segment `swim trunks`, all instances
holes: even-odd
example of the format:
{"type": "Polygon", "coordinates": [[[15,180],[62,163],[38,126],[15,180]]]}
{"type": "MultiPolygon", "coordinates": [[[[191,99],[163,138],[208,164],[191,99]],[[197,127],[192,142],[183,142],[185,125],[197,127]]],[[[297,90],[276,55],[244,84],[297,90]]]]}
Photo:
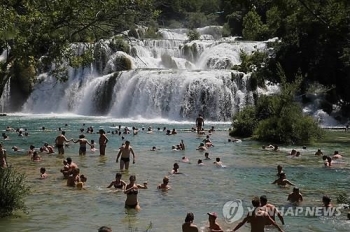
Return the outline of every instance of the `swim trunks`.
{"type": "Polygon", "coordinates": [[[125,163],[130,162],[130,158],[127,158],[121,157],[121,160],[125,163]]]}

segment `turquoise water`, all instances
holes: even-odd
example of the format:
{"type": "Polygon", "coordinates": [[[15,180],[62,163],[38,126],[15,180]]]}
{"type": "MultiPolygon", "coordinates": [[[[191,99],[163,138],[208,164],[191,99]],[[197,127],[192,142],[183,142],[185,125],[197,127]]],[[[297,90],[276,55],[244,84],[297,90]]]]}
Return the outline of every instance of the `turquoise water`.
{"type": "MultiPolygon", "coordinates": [[[[321,206],[321,199],[324,194],[330,195],[335,206],[338,193],[349,191],[349,159],[350,149],[342,144],[321,144],[304,150],[300,147],[282,147],[280,153],[261,150],[261,143],[245,140],[240,143],[227,143],[229,123],[207,123],[206,128],[214,126],[217,130],[210,136],[215,146],[209,149],[211,161],[204,161],[205,166],[196,166],[197,159],[204,159],[204,153],[195,150],[204,137],[188,131],[194,124],[190,122],[144,121],[117,120],[109,118],[43,115],[12,115],[0,118],[0,128],[5,132],[6,125],[15,128],[28,128],[29,137],[18,137],[15,132],[6,132],[11,139],[1,141],[7,150],[9,164],[22,170],[27,174],[27,180],[32,188],[32,194],[25,200],[29,209],[29,214],[19,213],[13,217],[0,219],[0,231],[96,231],[102,225],[110,226],[115,231],[145,231],[152,222],[152,231],[181,231],[181,227],[187,212],[194,212],[196,225],[204,228],[207,224],[207,212],[216,211],[219,216],[218,220],[224,229],[231,229],[238,223],[228,224],[224,221],[222,210],[224,204],[228,201],[240,199],[249,207],[252,196],[267,195],[269,201],[277,206],[285,206],[287,197],[293,188],[280,188],[270,183],[276,179],[276,165],[282,164],[288,179],[298,185],[304,197],[304,205],[321,206]],[[125,195],[106,188],[113,179],[120,166],[115,161],[117,151],[123,141],[120,135],[107,134],[109,140],[106,157],[100,157],[98,152],[94,153],[88,152],[84,158],[78,155],[79,144],[72,144],[67,148],[65,157],[71,157],[78,165],[82,173],[88,177],[86,190],[77,190],[65,186],[66,182],[59,171],[62,167],[63,158],[52,155],[42,154],[42,162],[31,162],[25,152],[12,152],[10,148],[14,146],[27,150],[31,144],[40,147],[45,141],[53,145],[55,137],[59,134],[58,127],[66,131],[66,137],[78,139],[81,129],[92,125],[96,132],[100,128],[110,131],[117,125],[132,127],[144,127],[145,131],[140,131],[138,135],[123,135],[126,140],[130,140],[137,157],[136,165],[131,164],[129,172],[124,174],[122,179],[127,181],[130,174],[136,174],[138,184],[148,180],[149,189],[140,191],[138,197],[142,210],[138,213],[130,212],[126,214],[124,208],[125,195]],[[157,191],[156,187],[172,168],[174,162],[180,160],[182,156],[188,157],[192,164],[180,163],[180,171],[186,174],[170,176],[171,191],[165,193],[157,191]],[[331,154],[335,149],[345,155],[344,163],[335,165],[331,168],[324,168],[321,159],[313,155],[320,145],[325,154],[331,154]],[[292,159],[285,156],[293,148],[299,150],[302,155],[300,159],[292,159]],[[186,151],[171,151],[171,145],[179,144],[182,138],[186,146],[186,151]],[[163,127],[178,129],[178,135],[167,136],[162,131],[163,127]],[[45,180],[38,180],[40,167],[46,167],[49,177],[45,180]],[[219,156],[227,168],[217,168],[212,162],[219,156]],[[153,134],[146,134],[147,126],[153,126],[153,134]],[[154,152],[149,150],[155,145],[159,150],[154,152]],[[46,131],[40,130],[44,126],[46,131]]],[[[341,215],[336,217],[298,217],[286,216],[284,231],[350,231],[350,223],[346,219],[347,211],[343,210],[341,215]]],[[[87,139],[98,141],[98,134],[86,134],[87,139]]],[[[239,231],[250,231],[250,226],[246,225],[239,231]]]]}

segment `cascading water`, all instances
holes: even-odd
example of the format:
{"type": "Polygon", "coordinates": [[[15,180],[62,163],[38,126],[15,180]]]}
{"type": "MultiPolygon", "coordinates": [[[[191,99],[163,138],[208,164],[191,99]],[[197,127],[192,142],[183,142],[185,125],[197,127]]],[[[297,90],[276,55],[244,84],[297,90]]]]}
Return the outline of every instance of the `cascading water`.
{"type": "Polygon", "coordinates": [[[83,115],[105,115],[120,118],[144,118],[151,119],[160,117],[172,120],[191,120],[201,113],[209,120],[216,121],[230,121],[233,115],[244,106],[253,102],[253,95],[250,90],[249,75],[231,70],[234,65],[240,64],[240,52],[252,53],[257,50],[264,50],[266,47],[264,42],[239,42],[232,38],[218,38],[219,27],[206,27],[198,30],[204,40],[188,41],[185,29],[165,29],[159,30],[164,39],[156,40],[129,39],[130,52],[114,51],[111,47],[112,40],[96,42],[94,51],[95,61],[90,67],[77,69],[69,68],[69,80],[65,83],[58,83],[53,77],[43,74],[38,77],[41,81],[36,85],[34,90],[23,107],[23,112],[30,113],[71,113],[83,115]],[[132,69],[128,71],[118,71],[122,61],[130,64],[132,69]]]}

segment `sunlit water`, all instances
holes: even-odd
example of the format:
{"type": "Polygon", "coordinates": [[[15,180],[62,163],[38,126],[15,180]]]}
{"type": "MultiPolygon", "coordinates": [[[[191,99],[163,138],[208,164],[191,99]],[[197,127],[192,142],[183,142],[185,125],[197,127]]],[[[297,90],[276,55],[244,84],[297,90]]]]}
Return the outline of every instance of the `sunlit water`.
{"type": "MultiPolygon", "coordinates": [[[[17,214],[17,216],[0,219],[0,231],[96,231],[102,225],[110,226],[115,231],[145,231],[152,222],[152,231],[181,231],[181,227],[187,212],[194,212],[196,225],[204,228],[207,224],[207,212],[216,211],[219,216],[218,220],[224,229],[231,229],[238,223],[226,224],[223,218],[222,208],[227,201],[241,199],[248,207],[253,196],[267,195],[270,202],[278,206],[287,205],[286,198],[293,188],[280,188],[270,183],[276,179],[276,165],[282,164],[288,179],[299,186],[304,197],[304,205],[322,206],[321,198],[325,193],[332,198],[335,205],[338,194],[349,190],[349,171],[348,158],[345,158],[343,163],[328,169],[324,168],[320,158],[313,155],[320,146],[326,155],[338,150],[347,157],[350,149],[342,144],[319,144],[304,150],[300,147],[282,147],[280,152],[263,151],[260,142],[245,140],[240,143],[227,143],[229,124],[206,123],[206,129],[214,125],[217,130],[210,136],[215,146],[209,149],[211,161],[205,161],[205,166],[197,166],[197,159],[204,159],[204,153],[195,150],[205,136],[200,136],[188,130],[195,125],[191,122],[147,121],[116,120],[111,118],[43,115],[39,116],[15,115],[0,118],[0,127],[4,132],[7,125],[16,128],[28,128],[29,137],[19,137],[13,132],[7,133],[11,139],[2,141],[8,152],[9,164],[22,170],[27,174],[27,180],[32,188],[32,194],[25,200],[29,209],[29,214],[17,214]],[[140,190],[138,197],[142,210],[138,213],[130,212],[126,214],[124,208],[125,194],[106,188],[113,179],[119,167],[115,160],[118,149],[123,142],[121,136],[108,134],[109,140],[106,157],[100,157],[98,153],[88,152],[84,158],[78,155],[79,144],[72,144],[66,151],[65,157],[70,156],[88,178],[86,190],[78,190],[67,187],[60,171],[63,159],[54,155],[42,154],[42,162],[31,162],[25,152],[12,152],[11,147],[15,145],[27,151],[31,144],[40,147],[45,141],[53,145],[55,137],[59,134],[58,127],[66,131],[67,138],[78,138],[81,129],[92,125],[96,132],[100,127],[108,131],[113,130],[113,125],[146,128],[137,135],[123,135],[126,140],[130,140],[137,157],[136,165],[132,163],[128,174],[123,174],[123,180],[127,181],[130,174],[136,174],[138,184],[148,180],[149,190],[140,190]],[[180,169],[185,175],[170,176],[171,190],[166,193],[157,191],[156,187],[172,168],[174,162],[180,160],[182,156],[189,157],[191,164],[180,163],[180,169]],[[285,154],[294,148],[301,152],[302,157],[298,159],[287,158],[285,154]],[[171,145],[179,144],[182,138],[186,146],[186,151],[171,151],[171,145]],[[45,180],[38,180],[40,167],[46,167],[49,177],[45,180]],[[166,136],[163,127],[178,129],[178,135],[166,136]],[[227,168],[217,168],[212,162],[217,157],[221,158],[227,168]],[[152,126],[154,133],[146,134],[147,126],[152,126]],[[153,152],[148,150],[154,145],[161,150],[153,152]],[[46,131],[40,130],[44,126],[46,131]]],[[[340,216],[331,218],[319,217],[298,217],[286,216],[284,231],[350,231],[350,224],[346,219],[347,211],[343,210],[340,216]]],[[[87,139],[98,141],[98,134],[86,134],[87,139]]],[[[250,231],[250,226],[246,225],[240,231],[250,231]]]]}

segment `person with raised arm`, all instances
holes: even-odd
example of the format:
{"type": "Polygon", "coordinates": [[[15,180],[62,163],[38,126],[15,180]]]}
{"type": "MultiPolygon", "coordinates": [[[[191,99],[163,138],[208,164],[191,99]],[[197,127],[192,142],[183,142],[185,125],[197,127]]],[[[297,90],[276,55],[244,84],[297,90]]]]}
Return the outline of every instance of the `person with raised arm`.
{"type": "Polygon", "coordinates": [[[135,175],[131,175],[129,178],[130,183],[126,185],[125,191],[124,192],[127,196],[127,198],[125,202],[125,208],[128,209],[134,209],[139,210],[142,208],[140,208],[137,195],[138,195],[138,189],[147,189],[147,182],[144,182],[144,185],[136,184],[136,177],[135,175]]]}
{"type": "Polygon", "coordinates": [[[56,137],[55,142],[56,146],[58,149],[58,154],[60,155],[64,155],[64,152],[65,142],[69,142],[73,140],[74,139],[68,140],[65,135],[65,131],[62,131],[60,135],[56,137]]]}
{"type": "Polygon", "coordinates": [[[85,137],[85,135],[81,134],[79,137],[79,139],[75,141],[73,140],[72,139],[73,143],[78,143],[78,141],[80,145],[79,150],[79,155],[86,155],[86,144],[88,144],[91,148],[92,146],[90,142],[89,144],[89,142],[85,137]]]}
{"type": "Polygon", "coordinates": [[[267,224],[271,224],[275,226],[280,232],[284,232],[283,231],[269,215],[267,212],[263,211],[260,207],[260,201],[258,197],[254,197],[252,201],[252,204],[255,209],[247,214],[247,215],[232,231],[236,231],[243,226],[247,222],[251,224],[251,232],[261,232],[265,231],[265,225],[267,224]]]}

